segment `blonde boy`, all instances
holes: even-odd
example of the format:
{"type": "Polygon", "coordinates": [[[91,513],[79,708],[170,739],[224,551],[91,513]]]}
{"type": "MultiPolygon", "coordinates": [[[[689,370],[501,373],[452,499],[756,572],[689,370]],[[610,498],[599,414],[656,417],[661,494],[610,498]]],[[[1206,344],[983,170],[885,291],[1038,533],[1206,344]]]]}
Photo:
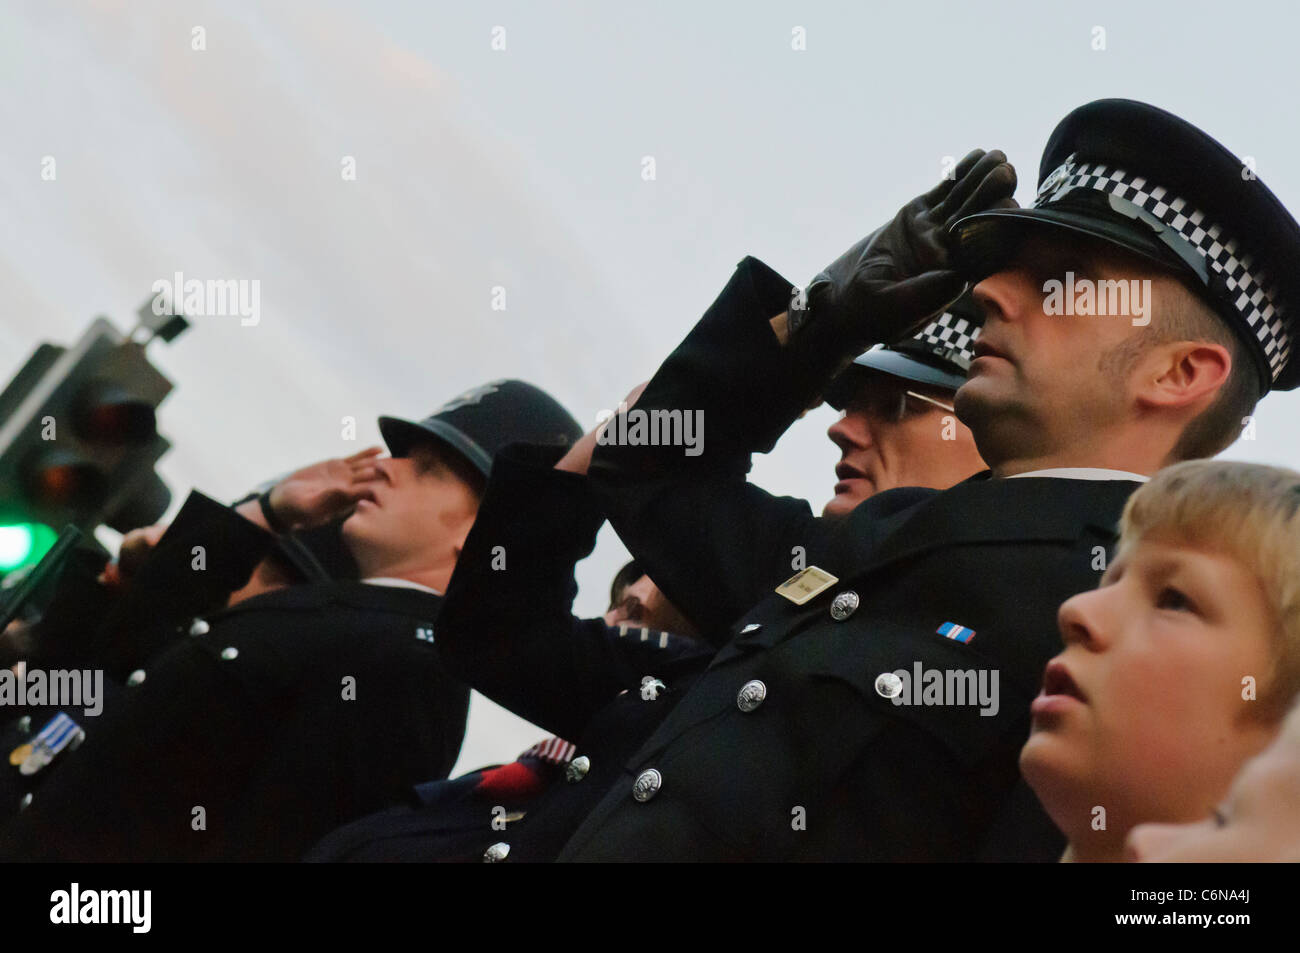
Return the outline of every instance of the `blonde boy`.
{"type": "Polygon", "coordinates": [[[1300,684],[1300,473],[1264,465],[1196,460],[1164,469],[1130,498],[1121,517],[1121,542],[1097,589],[1066,600],[1057,617],[1066,648],[1046,665],[1041,694],[1031,704],[1033,727],[1020,759],[1022,772],[1069,843],[1064,860],[1121,860],[1128,831],[1142,822],[1183,823],[1209,817],[1243,764],[1271,742],[1300,684]]]}

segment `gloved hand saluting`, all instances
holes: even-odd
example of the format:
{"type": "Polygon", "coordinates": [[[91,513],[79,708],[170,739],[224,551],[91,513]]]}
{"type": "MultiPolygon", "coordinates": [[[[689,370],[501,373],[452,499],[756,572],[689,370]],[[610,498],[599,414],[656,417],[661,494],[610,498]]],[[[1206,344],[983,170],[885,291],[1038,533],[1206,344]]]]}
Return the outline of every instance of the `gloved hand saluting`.
{"type": "Polygon", "coordinates": [[[813,279],[806,290],[803,301],[796,299],[789,312],[789,334],[795,336],[803,325],[818,327],[817,338],[829,333],[839,343],[860,351],[875,343],[892,343],[901,339],[958,298],[965,289],[964,279],[950,267],[948,234],[949,226],[964,216],[992,208],[1015,207],[1016,174],[1003,152],[974,150],[955,167],[954,176],[906,204],[891,221],[863,239],[813,279]]]}

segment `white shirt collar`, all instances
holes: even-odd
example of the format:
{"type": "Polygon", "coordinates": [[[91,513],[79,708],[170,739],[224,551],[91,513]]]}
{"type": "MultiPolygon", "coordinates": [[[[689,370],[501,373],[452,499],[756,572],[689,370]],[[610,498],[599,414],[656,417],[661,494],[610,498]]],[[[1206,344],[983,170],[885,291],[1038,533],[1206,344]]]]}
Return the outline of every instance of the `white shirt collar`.
{"type": "Polygon", "coordinates": [[[1148,476],[1127,471],[1099,468],[1073,467],[1058,467],[1013,474],[1006,478],[1032,477],[1103,481],[1114,480],[1124,480],[1144,483],[1150,481],[1148,476]]]}
{"type": "Polygon", "coordinates": [[[366,584],[414,589],[437,596],[441,596],[444,594],[432,588],[413,581],[394,577],[372,577],[361,581],[366,584]]]}

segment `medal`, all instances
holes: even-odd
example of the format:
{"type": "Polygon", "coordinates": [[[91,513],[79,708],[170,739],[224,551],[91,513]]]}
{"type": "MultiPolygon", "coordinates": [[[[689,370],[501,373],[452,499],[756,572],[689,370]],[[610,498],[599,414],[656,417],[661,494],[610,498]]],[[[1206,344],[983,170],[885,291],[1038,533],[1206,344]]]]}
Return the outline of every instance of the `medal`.
{"type": "Polygon", "coordinates": [[[59,753],[70,745],[74,747],[84,739],[86,733],[68,716],[61,712],[46,725],[32,743],[23,745],[11,752],[10,757],[11,764],[17,764],[22,775],[29,776],[38,772],[50,763],[59,753]]]}

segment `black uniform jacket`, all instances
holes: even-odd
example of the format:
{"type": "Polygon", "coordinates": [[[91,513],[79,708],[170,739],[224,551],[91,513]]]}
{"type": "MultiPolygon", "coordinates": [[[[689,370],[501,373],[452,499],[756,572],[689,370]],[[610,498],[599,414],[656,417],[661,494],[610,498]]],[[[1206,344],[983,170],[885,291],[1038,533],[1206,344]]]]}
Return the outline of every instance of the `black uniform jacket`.
{"type": "Polygon", "coordinates": [[[551,468],[562,449],[516,445],[497,454],[479,513],[450,582],[438,624],[438,646],[451,672],[496,702],[575,744],[575,757],[566,776],[526,801],[506,803],[471,792],[450,804],[445,798],[423,807],[394,809],[340,830],[311,853],[314,860],[481,860],[492,845],[509,862],[551,860],[606,790],[621,777],[622,766],[705,667],[713,649],[687,639],[637,626],[606,626],[602,619],[578,619],[571,614],[576,588],[573,566],[590,553],[604,519],[584,477],[551,468]]]}
{"type": "Polygon", "coordinates": [[[721,647],[706,673],[623,769],[622,778],[571,840],[560,859],[585,860],[861,859],[882,860],[1057,859],[1063,842],[1018,776],[1017,761],[1045,661],[1060,649],[1055,613],[1065,597],[1096,586],[1103,550],[1113,543],[1115,523],[1136,482],[977,476],[947,491],[900,489],[877,494],[841,520],[815,518],[805,501],[774,497],[745,481],[751,452],[766,451],[824,384],[825,363],[777,342],[768,320],[787,306],[791,285],[760,262],[746,258],[715,303],[651,381],[632,411],[703,411],[703,452],[689,456],[682,446],[615,444],[597,448],[590,474],[618,533],[669,598],[721,647]],[[800,606],[773,591],[804,565],[819,567],[839,580],[800,606]]]}
{"type": "MultiPolygon", "coordinates": [[[[27,810],[0,832],[0,854],[6,858],[83,860],[296,859],[320,836],[343,823],[401,799],[412,783],[449,772],[461,746],[468,704],[468,689],[447,675],[432,641],[440,598],[425,591],[360,583],[331,583],[287,587],[193,619],[183,598],[174,591],[161,601],[155,626],[133,638],[96,645],[99,656],[118,665],[143,664],[120,703],[84,725],[88,738],[77,750],[61,754],[27,810]]],[[[168,531],[173,541],[218,540],[227,521],[243,519],[196,493],[168,531]]],[[[184,546],[182,568],[172,568],[182,581],[213,569],[230,589],[240,586],[261,554],[238,547],[207,552],[207,570],[193,570],[191,546],[184,546]]],[[[147,580],[133,594],[137,599],[154,583],[147,580]]],[[[196,584],[194,599],[212,595],[196,584]]]]}

